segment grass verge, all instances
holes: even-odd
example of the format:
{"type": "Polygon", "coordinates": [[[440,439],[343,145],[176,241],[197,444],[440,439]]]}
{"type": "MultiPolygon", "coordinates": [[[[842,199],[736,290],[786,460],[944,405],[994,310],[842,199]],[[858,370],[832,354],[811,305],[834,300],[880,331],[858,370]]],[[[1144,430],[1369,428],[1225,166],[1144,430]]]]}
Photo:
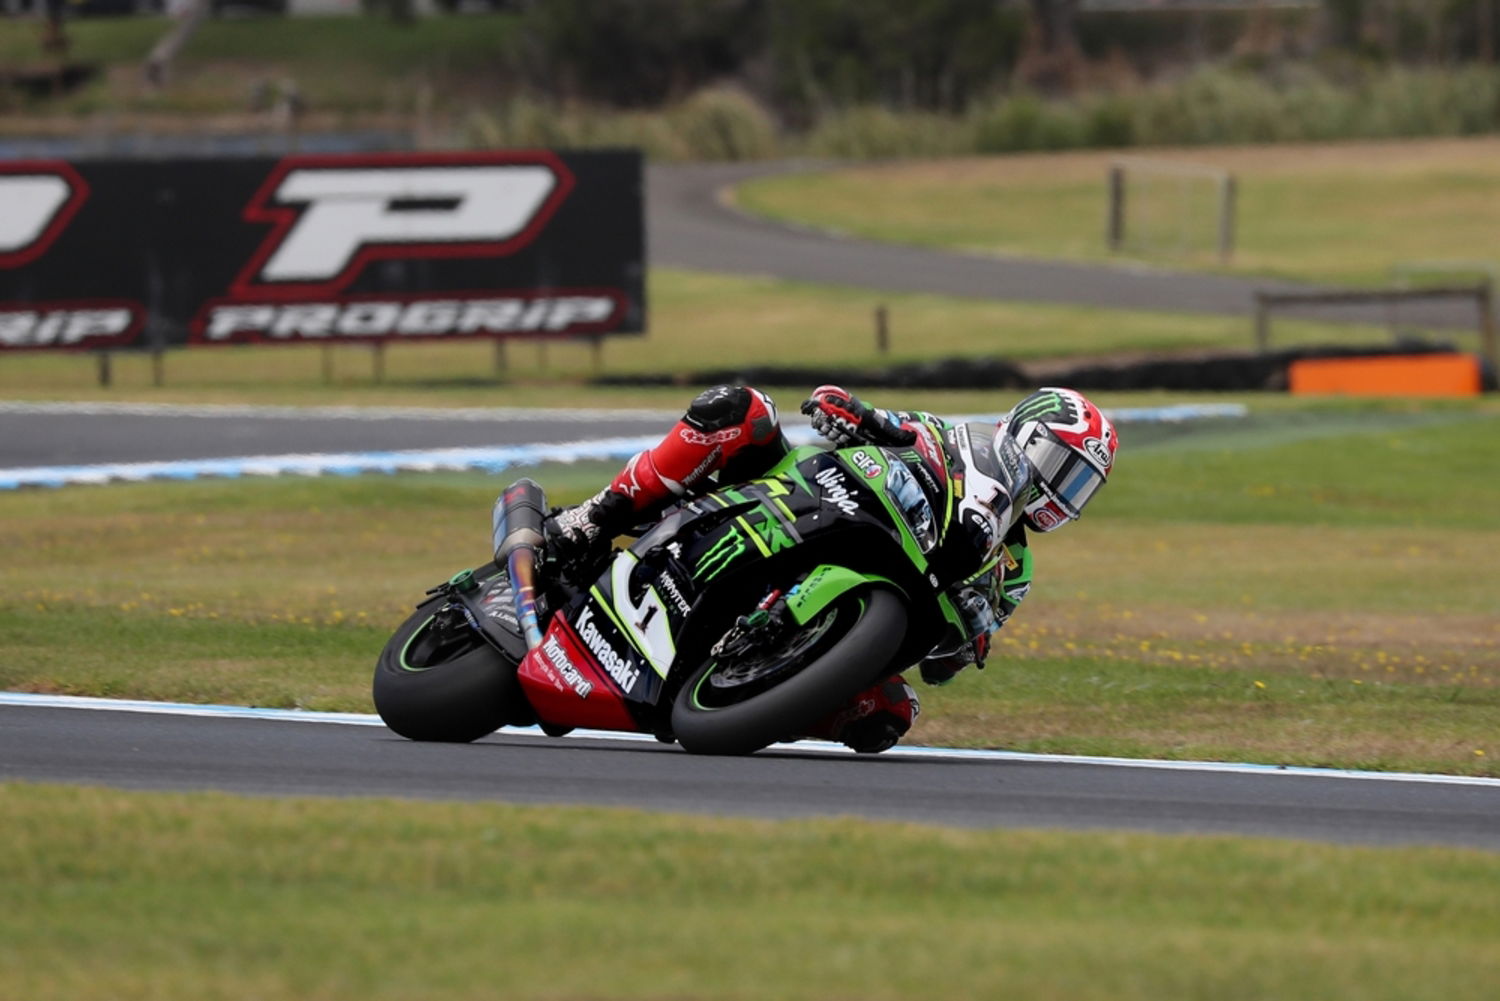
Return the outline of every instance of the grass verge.
{"type": "MultiPolygon", "coordinates": [[[[1151,150],[1140,155],[1219,167],[1236,174],[1239,198],[1233,271],[1326,282],[1386,283],[1398,262],[1484,259],[1500,220],[1500,209],[1490,194],[1500,180],[1500,139],[1480,139],[1151,150]]],[[[878,240],[964,250],[1090,260],[1111,259],[1104,242],[1107,166],[1118,153],[1095,152],[906,162],[762,179],[741,186],[735,195],[740,206],[760,214],[878,240]]],[[[1216,269],[1216,244],[1207,239],[1198,257],[1161,256],[1157,262],[1216,269]]],[[[1157,207],[1172,222],[1182,207],[1168,196],[1157,207]]]]}
{"type": "MultiPolygon", "coordinates": [[[[202,23],[173,64],[169,87],[150,87],[140,71],[153,46],[172,28],[171,19],[146,17],[86,19],[68,22],[69,61],[99,67],[100,76],[71,93],[45,103],[17,104],[37,117],[15,119],[23,134],[30,125],[55,123],[56,116],[121,115],[240,115],[243,128],[271,128],[270,122],[249,115],[253,89],[270,83],[293,82],[324,127],[341,125],[338,117],[357,113],[407,116],[399,124],[408,128],[420,101],[492,98],[504,72],[497,55],[514,43],[516,17],[499,15],[472,17],[424,17],[404,25],[379,17],[213,18],[202,23]]],[[[15,66],[45,66],[49,58],[40,48],[41,30],[36,21],[13,19],[0,23],[0,62],[15,66]]],[[[172,131],[193,127],[193,120],[163,120],[172,131]]]]}
{"type": "Polygon", "coordinates": [[[832,820],[777,822],[663,817],[635,812],[355,800],[265,800],[12,785],[0,787],[9,848],[0,861],[0,993],[42,1001],[422,998],[757,998],[1066,997],[1080,1001],[1180,999],[1489,999],[1500,972],[1492,937],[1500,871],[1492,855],[1444,848],[1366,849],[1241,839],[950,830],[832,820]]]}
{"type": "MultiPolygon", "coordinates": [[[[506,346],[504,372],[496,372],[494,346],[486,341],[392,346],[386,351],[385,382],[376,383],[370,347],[289,346],[206,348],[172,352],[166,356],[164,386],[155,388],[148,356],[117,355],[110,389],[97,386],[97,362],[90,354],[9,353],[0,369],[0,395],[14,399],[82,398],[201,402],[595,406],[600,405],[683,405],[683,389],[609,389],[578,385],[591,374],[682,373],[791,360],[804,365],[870,366],[953,357],[1003,357],[1023,361],[1204,349],[1247,350],[1252,346],[1249,318],[1128,311],[882,293],[853,288],[655,268],[648,286],[652,328],[647,336],[608,338],[598,356],[585,344],[514,343],[506,346]],[[882,303],[890,310],[890,354],[876,351],[874,311],[882,303]],[[333,382],[323,382],[323,351],[331,352],[333,382]]],[[[1388,335],[1376,329],[1288,320],[1277,324],[1277,344],[1386,342],[1388,335]]]]}
{"type": "MultiPolygon", "coordinates": [[[[1199,432],[1124,430],[1121,462],[1108,491],[1077,527],[1037,541],[1038,588],[1001,636],[991,669],[927,694],[929,709],[911,739],[961,745],[1500,774],[1494,722],[1500,714],[1500,618],[1488,555],[1500,545],[1500,510],[1491,472],[1500,462],[1500,418],[1493,405],[1320,404],[1281,401],[1282,410],[1199,432]]],[[[384,638],[425,588],[484,558],[488,508],[504,478],[457,474],[116,486],[0,495],[0,628],[9,654],[0,667],[0,688],[367,711],[369,672],[384,638]]],[[[539,470],[555,501],[581,498],[609,475],[600,465],[539,470]]]]}

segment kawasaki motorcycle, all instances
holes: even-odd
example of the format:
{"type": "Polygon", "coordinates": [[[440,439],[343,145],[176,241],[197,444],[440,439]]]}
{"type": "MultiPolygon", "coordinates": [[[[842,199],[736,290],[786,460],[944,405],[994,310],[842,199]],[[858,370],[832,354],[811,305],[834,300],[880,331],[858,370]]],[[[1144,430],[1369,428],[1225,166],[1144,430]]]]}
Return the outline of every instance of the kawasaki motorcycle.
{"type": "Polygon", "coordinates": [[[846,705],[855,694],[921,659],[950,625],[963,629],[959,613],[937,583],[954,578],[940,566],[955,489],[940,436],[934,427],[911,448],[796,448],[762,478],[709,492],[673,508],[624,550],[614,551],[575,581],[546,559],[542,526],[548,506],[540,486],[520,479],[498,498],[493,515],[494,560],[437,586],[392,636],[378,659],[372,691],[377,709],[390,729],[413,740],[470,742],[504,726],[537,726],[554,737],[577,727],[649,733],[700,754],[744,754],[805,734],[814,723],[846,705]]]}

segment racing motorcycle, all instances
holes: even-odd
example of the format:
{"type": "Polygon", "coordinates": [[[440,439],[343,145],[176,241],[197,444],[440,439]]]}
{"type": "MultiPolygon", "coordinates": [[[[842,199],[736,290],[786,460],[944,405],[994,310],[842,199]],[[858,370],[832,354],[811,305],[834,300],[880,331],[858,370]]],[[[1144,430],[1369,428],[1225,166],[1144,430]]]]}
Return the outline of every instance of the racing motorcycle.
{"type": "Polygon", "coordinates": [[[542,488],[527,478],[510,485],[496,501],[492,519],[493,562],[457,574],[433,589],[390,639],[378,659],[373,686],[374,703],[388,728],[412,740],[467,742],[506,726],[536,726],[556,737],[578,727],[649,733],[699,754],[746,754],[800,735],[865,689],[922,658],[949,626],[963,629],[959,611],[937,585],[955,487],[936,428],[908,448],[796,448],[762,478],[711,491],[672,508],[626,548],[613,551],[583,573],[548,561],[543,527],[548,508],[542,488]]]}

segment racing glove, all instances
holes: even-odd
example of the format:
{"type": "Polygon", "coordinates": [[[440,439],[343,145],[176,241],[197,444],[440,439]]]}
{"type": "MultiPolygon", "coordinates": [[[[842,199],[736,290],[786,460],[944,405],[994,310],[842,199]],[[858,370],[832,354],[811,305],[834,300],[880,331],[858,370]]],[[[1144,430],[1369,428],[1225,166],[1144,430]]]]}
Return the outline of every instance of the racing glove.
{"type": "Polygon", "coordinates": [[[817,388],[800,406],[801,412],[808,416],[815,431],[839,448],[863,443],[884,446],[904,446],[912,444],[916,439],[915,433],[901,426],[899,419],[888,411],[874,409],[837,385],[825,385],[817,388]]]}

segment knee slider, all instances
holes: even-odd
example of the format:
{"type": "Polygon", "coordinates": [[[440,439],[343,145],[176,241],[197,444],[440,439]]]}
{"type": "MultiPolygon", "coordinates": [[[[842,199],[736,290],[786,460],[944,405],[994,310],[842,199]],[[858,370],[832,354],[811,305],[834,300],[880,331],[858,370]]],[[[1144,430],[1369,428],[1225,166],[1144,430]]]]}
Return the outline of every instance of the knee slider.
{"type": "Polygon", "coordinates": [[[716,431],[742,424],[748,415],[753,400],[749,388],[740,386],[719,385],[706,390],[691,402],[684,417],[686,423],[698,430],[708,432],[716,431]]]}

